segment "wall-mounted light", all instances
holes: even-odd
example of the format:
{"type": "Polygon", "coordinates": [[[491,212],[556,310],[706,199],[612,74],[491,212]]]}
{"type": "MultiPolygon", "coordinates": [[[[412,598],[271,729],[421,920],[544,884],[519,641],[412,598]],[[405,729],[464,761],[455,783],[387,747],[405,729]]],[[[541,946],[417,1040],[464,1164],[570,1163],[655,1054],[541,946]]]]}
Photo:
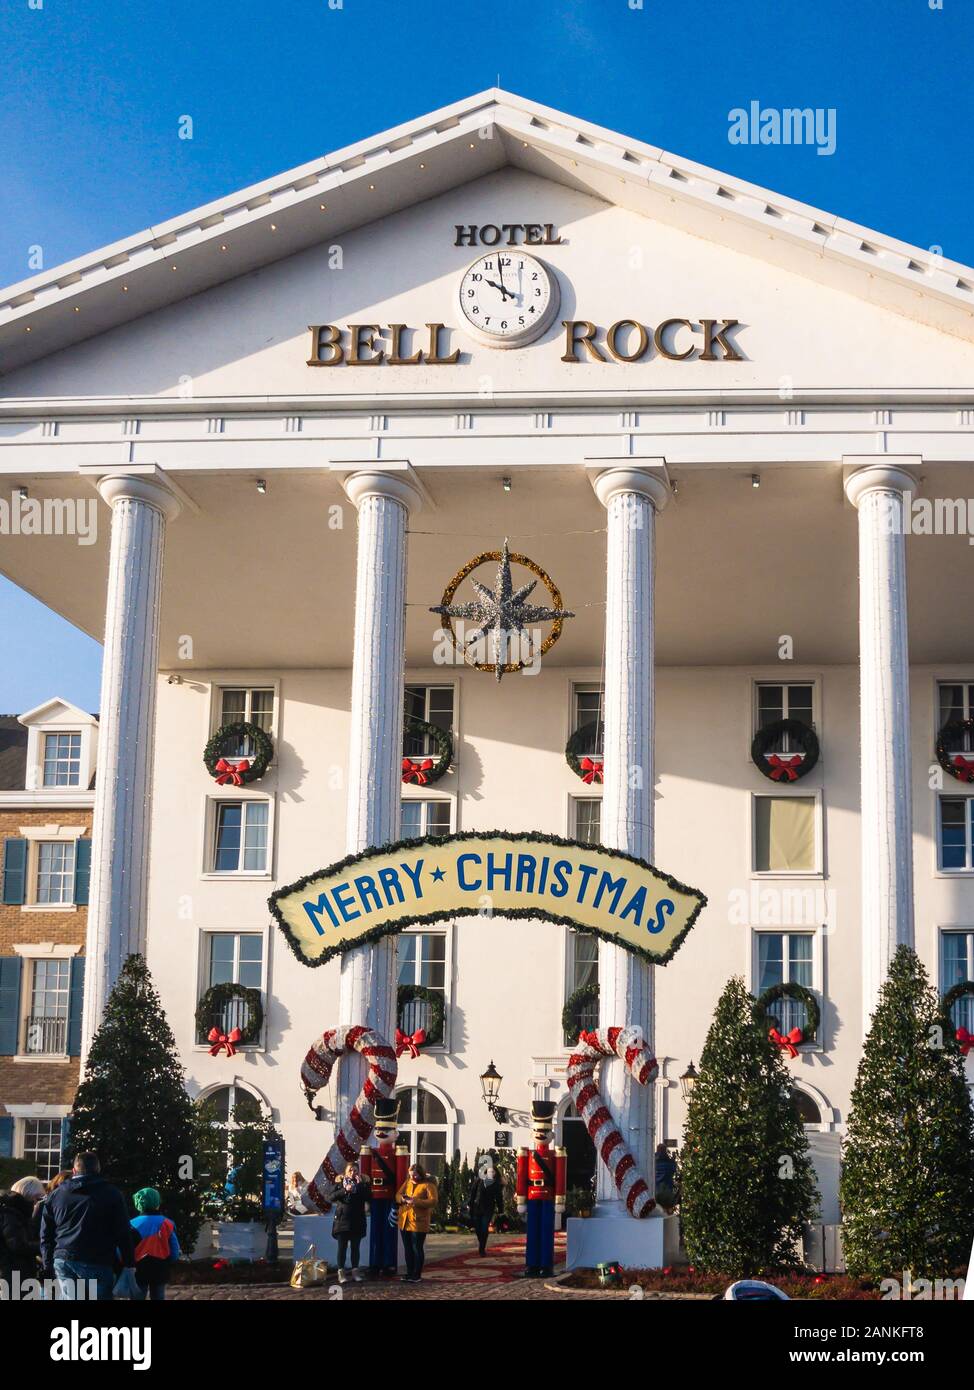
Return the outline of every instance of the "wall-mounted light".
{"type": "Polygon", "coordinates": [[[266,494],[267,488],[266,480],[262,478],[258,478],[256,481],[256,486],[258,493],[262,495],[266,494]]]}
{"type": "Polygon", "coordinates": [[[29,492],[27,485],[21,485],[18,489],[19,498],[23,501],[28,500],[29,492]]]}
{"type": "Polygon", "coordinates": [[[505,493],[510,493],[512,490],[512,484],[510,476],[504,476],[502,479],[502,486],[505,493]]]}
{"type": "Polygon", "coordinates": [[[691,1059],[688,1069],[683,1073],[679,1079],[682,1093],[684,1100],[689,1101],[691,1095],[699,1075],[691,1059]]]}
{"type": "Polygon", "coordinates": [[[759,474],[755,473],[751,475],[751,482],[752,488],[756,489],[760,487],[761,483],[761,479],[759,474]]]}
{"type": "Polygon", "coordinates": [[[182,676],[176,673],[173,673],[169,675],[167,682],[170,685],[182,685],[182,676]]]}

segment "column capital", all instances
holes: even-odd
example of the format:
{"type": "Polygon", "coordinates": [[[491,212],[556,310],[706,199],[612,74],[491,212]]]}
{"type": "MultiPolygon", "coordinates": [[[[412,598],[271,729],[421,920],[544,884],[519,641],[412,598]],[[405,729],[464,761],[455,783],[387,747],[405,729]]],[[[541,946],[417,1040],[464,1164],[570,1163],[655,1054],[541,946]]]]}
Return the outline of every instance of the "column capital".
{"type": "Polygon", "coordinates": [[[410,513],[420,510],[423,504],[423,492],[416,476],[408,463],[385,466],[377,465],[357,467],[346,465],[342,468],[341,484],[350,501],[358,509],[362,501],[369,497],[379,497],[399,502],[410,513]]]}
{"type": "Polygon", "coordinates": [[[922,463],[921,456],[843,456],[844,473],[843,482],[846,495],[851,504],[858,509],[861,499],[866,493],[877,490],[898,492],[911,497],[919,490],[919,480],[916,473],[922,463]]]}
{"type": "Polygon", "coordinates": [[[614,497],[624,493],[634,494],[646,499],[660,512],[672,496],[664,459],[619,463],[594,473],[591,479],[593,487],[601,503],[606,507],[614,497]]]}
{"type": "Polygon", "coordinates": [[[103,500],[111,507],[116,500],[125,499],[140,501],[152,506],[162,513],[168,521],[174,520],[182,510],[186,497],[161,469],[154,465],[136,465],[114,469],[103,469],[97,466],[83,465],[79,471],[90,478],[103,500]]]}

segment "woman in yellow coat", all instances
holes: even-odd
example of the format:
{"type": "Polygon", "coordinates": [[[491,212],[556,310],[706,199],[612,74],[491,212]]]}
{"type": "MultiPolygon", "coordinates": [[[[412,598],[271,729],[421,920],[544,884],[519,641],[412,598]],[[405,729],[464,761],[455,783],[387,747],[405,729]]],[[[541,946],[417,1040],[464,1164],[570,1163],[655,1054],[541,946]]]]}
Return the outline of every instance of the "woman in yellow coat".
{"type": "Polygon", "coordinates": [[[438,1193],[436,1184],[419,1163],[411,1165],[406,1179],[397,1192],[398,1222],[402,1237],[407,1271],[401,1282],[420,1282],[424,1261],[424,1249],[426,1236],[430,1228],[433,1213],[438,1201],[438,1193]]]}

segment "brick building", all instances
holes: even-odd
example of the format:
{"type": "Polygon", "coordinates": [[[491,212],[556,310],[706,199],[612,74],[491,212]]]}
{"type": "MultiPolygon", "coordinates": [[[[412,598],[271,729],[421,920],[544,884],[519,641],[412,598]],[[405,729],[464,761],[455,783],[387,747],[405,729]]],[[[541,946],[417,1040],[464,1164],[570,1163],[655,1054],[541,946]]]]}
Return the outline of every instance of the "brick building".
{"type": "Polygon", "coordinates": [[[0,911],[0,1155],[27,1158],[40,1176],[47,1179],[61,1167],[61,1153],[67,1137],[67,1117],[78,1084],[94,769],[98,724],[91,715],[58,698],[24,714],[0,716],[0,863],[3,872],[0,911]]]}

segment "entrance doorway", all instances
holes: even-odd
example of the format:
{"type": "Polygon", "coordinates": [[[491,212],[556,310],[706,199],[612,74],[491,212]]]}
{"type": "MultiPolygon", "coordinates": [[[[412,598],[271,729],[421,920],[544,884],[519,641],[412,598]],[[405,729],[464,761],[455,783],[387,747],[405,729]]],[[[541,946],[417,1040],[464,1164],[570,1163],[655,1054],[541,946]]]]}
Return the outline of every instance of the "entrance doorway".
{"type": "Polygon", "coordinates": [[[569,1194],[582,1192],[587,1196],[594,1195],[596,1164],[596,1154],[595,1147],[584,1122],[578,1114],[574,1104],[570,1102],[562,1114],[562,1144],[566,1150],[566,1186],[569,1194]]]}

